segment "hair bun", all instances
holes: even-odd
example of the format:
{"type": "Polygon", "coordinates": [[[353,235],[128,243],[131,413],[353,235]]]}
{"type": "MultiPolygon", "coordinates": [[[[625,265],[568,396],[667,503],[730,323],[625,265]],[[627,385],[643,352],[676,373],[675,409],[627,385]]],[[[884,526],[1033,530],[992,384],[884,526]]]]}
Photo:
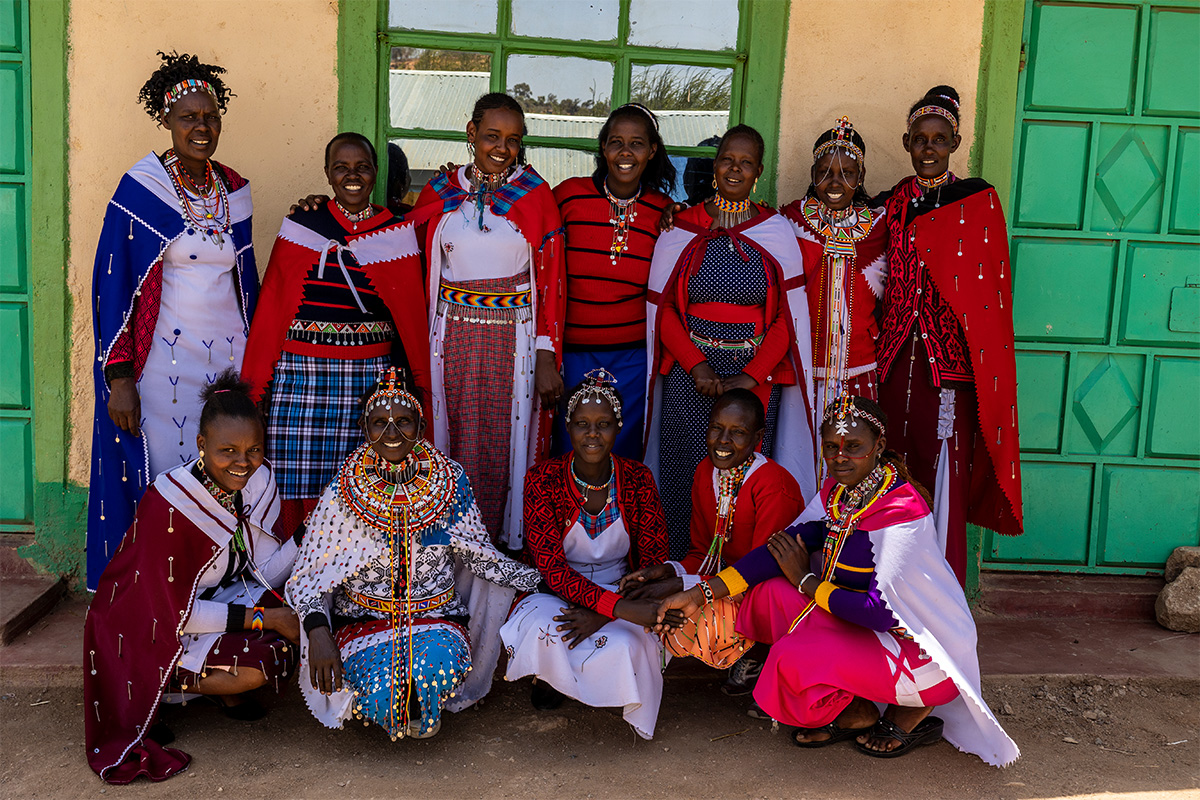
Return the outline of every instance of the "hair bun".
{"type": "Polygon", "coordinates": [[[957,90],[950,86],[946,85],[939,85],[933,87],[926,93],[926,97],[939,97],[950,101],[956,109],[960,107],[960,98],[957,90]]]}

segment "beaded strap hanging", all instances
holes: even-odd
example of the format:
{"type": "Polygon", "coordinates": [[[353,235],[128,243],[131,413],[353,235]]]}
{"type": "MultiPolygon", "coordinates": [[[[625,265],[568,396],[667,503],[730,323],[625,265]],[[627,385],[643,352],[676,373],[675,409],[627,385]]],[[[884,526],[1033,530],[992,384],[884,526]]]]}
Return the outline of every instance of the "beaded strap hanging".
{"type": "Polygon", "coordinates": [[[606,196],[610,203],[610,223],[613,227],[613,238],[610,248],[610,263],[615,266],[623,252],[629,247],[629,231],[637,216],[637,201],[640,197],[641,189],[640,184],[632,197],[625,199],[618,198],[613,195],[605,182],[604,189],[606,196]]]}
{"type": "Polygon", "coordinates": [[[722,567],[722,558],[723,544],[728,541],[731,534],[737,494],[756,459],[752,456],[741,464],[729,470],[718,470],[718,491],[715,528],[713,540],[705,557],[697,572],[701,575],[716,575],[722,567]]]}

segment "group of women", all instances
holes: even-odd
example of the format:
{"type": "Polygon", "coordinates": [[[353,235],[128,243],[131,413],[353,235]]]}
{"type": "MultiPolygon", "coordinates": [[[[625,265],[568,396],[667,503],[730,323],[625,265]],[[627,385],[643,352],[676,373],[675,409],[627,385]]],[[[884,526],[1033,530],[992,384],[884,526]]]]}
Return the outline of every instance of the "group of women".
{"type": "Polygon", "coordinates": [[[278,691],[294,671],[313,716],[331,728],[357,717],[397,738],[435,736],[444,711],[469,707],[488,691],[503,649],[509,680],[533,676],[533,704],[552,709],[566,698],[619,709],[642,738],[653,737],[668,660],[688,656],[729,671],[726,691],[755,694],[753,712],[793,725],[796,745],[820,748],[853,737],[865,754],[890,758],[942,737],[998,766],[1019,755],[980,697],[974,626],[963,595],[966,521],[1019,534],[1021,513],[1006,225],[994,189],[949,173],[960,113],[955,90],[937,86],[912,107],[903,141],[917,173],[873,200],[865,193],[865,143],[844,117],[816,141],[809,193],[778,211],[749,200],[768,156],[761,135],[744,124],[729,129],[718,144],[710,199],[685,209],[667,196],[676,179],[653,113],[637,103],[614,109],[600,131],[595,173],[550,187],[524,159],[525,117],[518,102],[499,92],[480,97],[465,128],[471,162],[436,176],[405,213],[371,204],[379,164],[369,138],[341,132],[326,147],[327,202],[309,202],[283,221],[260,289],[251,245],[249,184],[213,158],[229,93],[218,67],[170,53],[138,97],[173,142],[126,173],[107,211],[95,265],[96,405],[88,544],[89,609],[84,649],[87,759],[104,781],[164,780],[190,763],[159,719],[160,705],[206,696],[236,720],[266,713],[248,692],[270,684],[278,691]]]}

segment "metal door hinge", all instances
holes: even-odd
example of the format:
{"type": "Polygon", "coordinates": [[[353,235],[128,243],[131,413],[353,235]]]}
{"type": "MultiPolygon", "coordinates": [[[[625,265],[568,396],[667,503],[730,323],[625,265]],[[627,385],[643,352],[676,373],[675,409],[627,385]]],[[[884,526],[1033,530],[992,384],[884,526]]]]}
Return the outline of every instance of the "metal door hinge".
{"type": "Polygon", "coordinates": [[[1022,72],[1026,68],[1027,62],[1027,43],[1022,42],[1019,62],[1018,73],[1022,72]]]}

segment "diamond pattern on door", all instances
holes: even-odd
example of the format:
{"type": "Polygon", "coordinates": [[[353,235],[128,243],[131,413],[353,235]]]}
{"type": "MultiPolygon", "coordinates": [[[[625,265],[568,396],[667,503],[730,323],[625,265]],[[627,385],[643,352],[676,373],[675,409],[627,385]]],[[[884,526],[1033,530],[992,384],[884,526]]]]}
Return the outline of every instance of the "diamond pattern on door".
{"type": "Polygon", "coordinates": [[[1076,391],[1073,398],[1073,411],[1083,430],[1097,452],[1102,452],[1109,445],[1136,414],[1139,406],[1139,399],[1116,360],[1110,356],[1101,360],[1076,391]]]}
{"type": "Polygon", "coordinates": [[[1115,229],[1125,229],[1127,221],[1132,220],[1151,198],[1159,194],[1164,182],[1164,175],[1137,127],[1130,125],[1098,165],[1095,186],[1097,194],[1111,215],[1115,229]]]}

